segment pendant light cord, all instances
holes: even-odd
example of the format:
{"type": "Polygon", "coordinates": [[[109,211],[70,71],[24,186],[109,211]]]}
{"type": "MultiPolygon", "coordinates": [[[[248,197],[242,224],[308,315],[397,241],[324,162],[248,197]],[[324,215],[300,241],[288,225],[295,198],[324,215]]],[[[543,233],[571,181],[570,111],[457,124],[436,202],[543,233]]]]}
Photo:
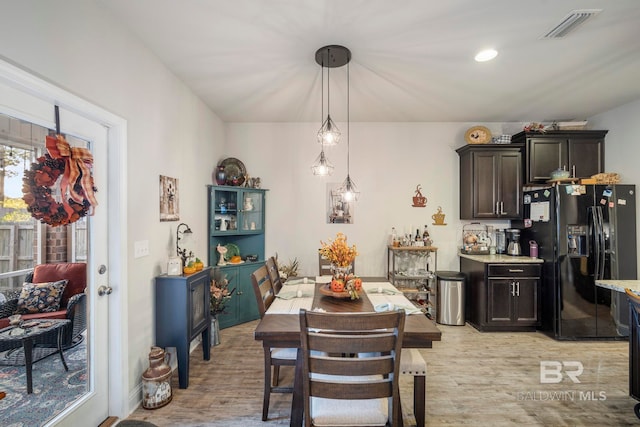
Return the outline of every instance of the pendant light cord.
{"type": "Polygon", "coordinates": [[[347,63],[347,175],[349,178],[350,166],[350,80],[349,63],[347,63]]]}
{"type": "Polygon", "coordinates": [[[328,61],[327,68],[327,73],[328,89],[327,93],[328,119],[330,116],[330,67],[330,53],[331,51],[329,47],[327,50],[327,63],[328,61]]]}
{"type": "MultiPolygon", "coordinates": [[[[324,121],[324,57],[323,57],[321,65],[321,123],[321,129],[322,129],[324,121]]],[[[321,141],[321,153],[325,152],[324,151],[324,138],[322,138],[321,141]]]]}

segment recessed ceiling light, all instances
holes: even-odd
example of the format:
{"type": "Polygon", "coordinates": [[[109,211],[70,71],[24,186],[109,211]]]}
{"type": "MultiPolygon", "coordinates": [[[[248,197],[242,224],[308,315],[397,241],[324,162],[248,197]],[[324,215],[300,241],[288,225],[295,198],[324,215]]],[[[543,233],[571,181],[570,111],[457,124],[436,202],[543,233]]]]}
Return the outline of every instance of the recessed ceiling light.
{"type": "Polygon", "coordinates": [[[485,62],[494,59],[498,54],[497,50],[492,49],[489,49],[481,51],[473,58],[478,62],[485,62]]]}

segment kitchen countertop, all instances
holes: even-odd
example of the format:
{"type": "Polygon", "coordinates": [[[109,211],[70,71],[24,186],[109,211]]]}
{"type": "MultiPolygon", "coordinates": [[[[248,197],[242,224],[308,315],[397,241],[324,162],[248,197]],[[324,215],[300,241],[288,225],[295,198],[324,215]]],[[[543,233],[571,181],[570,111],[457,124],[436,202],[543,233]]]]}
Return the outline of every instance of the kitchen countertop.
{"type": "Polygon", "coordinates": [[[511,264],[518,263],[541,263],[545,262],[542,259],[525,256],[513,256],[501,254],[489,255],[476,255],[459,253],[460,257],[469,259],[474,261],[486,263],[507,263],[511,264]]]}
{"type": "Polygon", "coordinates": [[[629,288],[633,293],[640,295],[640,280],[597,280],[595,283],[597,286],[614,290],[620,292],[625,292],[625,288],[629,288]]]}

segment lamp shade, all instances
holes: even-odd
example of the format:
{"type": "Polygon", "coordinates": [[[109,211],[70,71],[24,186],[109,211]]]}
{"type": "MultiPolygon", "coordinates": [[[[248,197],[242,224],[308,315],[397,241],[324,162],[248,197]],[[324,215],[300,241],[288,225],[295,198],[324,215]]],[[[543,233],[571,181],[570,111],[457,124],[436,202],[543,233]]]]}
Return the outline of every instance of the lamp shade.
{"type": "Polygon", "coordinates": [[[332,174],[334,167],[329,161],[326,157],[323,149],[316,159],[312,167],[311,168],[314,175],[321,176],[327,176],[332,174]]]}
{"type": "Polygon", "coordinates": [[[324,145],[329,146],[334,146],[340,141],[341,133],[339,129],[335,124],[330,115],[328,114],[326,119],[323,123],[320,129],[317,134],[318,142],[324,145]]]}

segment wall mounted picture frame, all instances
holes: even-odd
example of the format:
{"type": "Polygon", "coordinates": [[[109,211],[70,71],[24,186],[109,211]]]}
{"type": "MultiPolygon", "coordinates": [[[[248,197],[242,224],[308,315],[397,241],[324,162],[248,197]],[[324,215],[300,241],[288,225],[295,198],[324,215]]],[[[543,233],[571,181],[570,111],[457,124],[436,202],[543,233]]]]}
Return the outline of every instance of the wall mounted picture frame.
{"type": "Polygon", "coordinates": [[[339,193],[339,189],[342,184],[340,183],[327,183],[327,223],[332,224],[354,224],[354,209],[355,203],[343,201],[341,196],[339,193]]]}
{"type": "Polygon", "coordinates": [[[178,179],[160,175],[159,182],[159,197],[160,219],[161,222],[166,221],[177,221],[180,219],[179,212],[179,198],[178,179]]]}

